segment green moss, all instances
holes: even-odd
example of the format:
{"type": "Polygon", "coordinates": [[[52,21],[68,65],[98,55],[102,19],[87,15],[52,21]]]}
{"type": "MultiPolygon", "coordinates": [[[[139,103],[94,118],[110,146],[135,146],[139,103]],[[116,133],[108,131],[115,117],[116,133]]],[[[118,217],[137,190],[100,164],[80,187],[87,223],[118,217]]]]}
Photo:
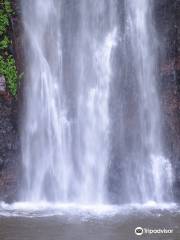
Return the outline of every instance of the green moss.
{"type": "Polygon", "coordinates": [[[0,10],[0,35],[4,34],[6,32],[9,25],[9,19],[7,14],[4,10],[0,10]]]}
{"type": "Polygon", "coordinates": [[[11,15],[13,12],[10,1],[8,0],[4,0],[4,8],[7,14],[11,15]]]}
{"type": "Polygon", "coordinates": [[[15,96],[17,93],[17,78],[18,80],[17,72],[15,64],[15,62],[14,58],[10,55],[10,57],[9,55],[5,61],[1,55],[0,58],[0,73],[4,75],[6,80],[7,86],[12,95],[15,96]]]}
{"type": "Polygon", "coordinates": [[[6,36],[5,36],[1,42],[0,40],[0,49],[7,49],[11,43],[10,39],[6,36]]]}
{"type": "Polygon", "coordinates": [[[9,47],[11,46],[12,42],[9,36],[10,26],[10,19],[13,14],[13,11],[11,5],[11,1],[9,0],[0,0],[0,40],[0,75],[4,75],[6,80],[6,85],[8,89],[8,91],[15,97],[17,93],[18,81],[21,78],[19,77],[18,76],[15,61],[13,55],[9,53],[9,47]]]}

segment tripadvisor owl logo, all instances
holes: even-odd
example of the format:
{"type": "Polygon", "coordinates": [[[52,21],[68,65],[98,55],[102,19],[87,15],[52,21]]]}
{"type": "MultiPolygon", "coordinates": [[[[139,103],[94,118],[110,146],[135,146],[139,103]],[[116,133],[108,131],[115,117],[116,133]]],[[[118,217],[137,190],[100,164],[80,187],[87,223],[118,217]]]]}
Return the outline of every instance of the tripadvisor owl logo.
{"type": "Polygon", "coordinates": [[[173,229],[161,228],[155,229],[157,228],[153,229],[138,227],[136,227],[135,230],[135,234],[138,236],[140,236],[144,234],[151,234],[149,235],[154,234],[173,234],[173,229]]]}
{"type": "Polygon", "coordinates": [[[139,236],[143,235],[143,228],[142,227],[138,227],[136,228],[135,229],[135,234],[139,236]]]}

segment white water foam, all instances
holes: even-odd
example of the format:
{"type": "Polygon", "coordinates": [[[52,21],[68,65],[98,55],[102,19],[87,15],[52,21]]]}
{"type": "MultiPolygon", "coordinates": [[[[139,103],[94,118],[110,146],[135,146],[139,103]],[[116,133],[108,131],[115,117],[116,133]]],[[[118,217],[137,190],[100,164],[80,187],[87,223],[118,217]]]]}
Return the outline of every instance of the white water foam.
{"type": "Polygon", "coordinates": [[[120,206],[118,205],[106,205],[102,204],[96,205],[82,205],[74,203],[70,204],[66,204],[58,203],[52,204],[48,202],[40,202],[36,203],[28,202],[16,202],[12,204],[8,204],[4,202],[0,202],[0,216],[9,217],[13,217],[17,216],[22,217],[43,217],[64,216],[73,217],[77,216],[81,218],[110,218],[116,216],[132,215],[137,213],[147,215],[155,214],[162,211],[175,212],[179,208],[176,203],[167,204],[161,203],[163,204],[158,204],[155,202],[148,202],[144,204],[125,204],[120,206]]]}

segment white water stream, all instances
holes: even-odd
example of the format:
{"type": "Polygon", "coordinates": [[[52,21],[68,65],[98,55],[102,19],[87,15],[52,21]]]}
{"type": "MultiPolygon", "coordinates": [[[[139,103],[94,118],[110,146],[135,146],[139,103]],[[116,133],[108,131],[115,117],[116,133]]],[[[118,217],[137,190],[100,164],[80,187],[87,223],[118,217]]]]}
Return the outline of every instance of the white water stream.
{"type": "Polygon", "coordinates": [[[24,117],[22,133],[22,158],[24,169],[24,177],[21,192],[21,201],[37,202],[44,201],[85,204],[138,203],[155,202],[159,203],[172,201],[172,173],[171,164],[164,154],[162,141],[161,114],[157,85],[157,37],[153,21],[153,1],[141,0],[126,0],[122,1],[112,0],[45,0],[27,0],[22,2],[23,20],[25,29],[26,49],[26,80],[24,117]]]}

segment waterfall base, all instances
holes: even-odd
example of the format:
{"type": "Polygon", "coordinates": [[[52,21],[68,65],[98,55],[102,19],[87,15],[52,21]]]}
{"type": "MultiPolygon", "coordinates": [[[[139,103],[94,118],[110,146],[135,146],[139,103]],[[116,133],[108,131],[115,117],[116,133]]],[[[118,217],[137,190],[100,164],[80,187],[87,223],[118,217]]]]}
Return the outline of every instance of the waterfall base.
{"type": "Polygon", "coordinates": [[[15,203],[12,205],[1,203],[0,214],[1,229],[0,238],[4,240],[12,239],[15,240],[58,240],[56,239],[67,240],[71,239],[76,240],[82,239],[91,240],[123,240],[136,239],[135,229],[138,227],[142,227],[144,232],[140,238],[145,240],[146,238],[162,240],[160,239],[179,239],[178,227],[180,220],[180,210],[174,204],[157,206],[156,204],[147,204],[143,206],[138,205],[112,206],[106,206],[102,205],[98,206],[79,206],[75,204],[70,205],[62,204],[49,205],[45,203],[42,203],[38,205],[30,203],[15,203]],[[163,231],[167,229],[170,233],[150,233],[151,229],[159,229],[163,231]]]}
{"type": "Polygon", "coordinates": [[[120,214],[130,214],[137,211],[144,212],[154,210],[170,210],[177,209],[177,204],[172,202],[173,203],[164,203],[148,202],[144,204],[140,204],[136,203],[132,204],[112,205],[105,204],[89,205],[81,205],[77,203],[56,203],[40,202],[36,203],[28,202],[16,202],[12,204],[7,204],[1,201],[0,208],[0,216],[23,216],[30,217],[45,216],[66,215],[73,216],[77,215],[81,216],[112,216],[120,214]]]}

